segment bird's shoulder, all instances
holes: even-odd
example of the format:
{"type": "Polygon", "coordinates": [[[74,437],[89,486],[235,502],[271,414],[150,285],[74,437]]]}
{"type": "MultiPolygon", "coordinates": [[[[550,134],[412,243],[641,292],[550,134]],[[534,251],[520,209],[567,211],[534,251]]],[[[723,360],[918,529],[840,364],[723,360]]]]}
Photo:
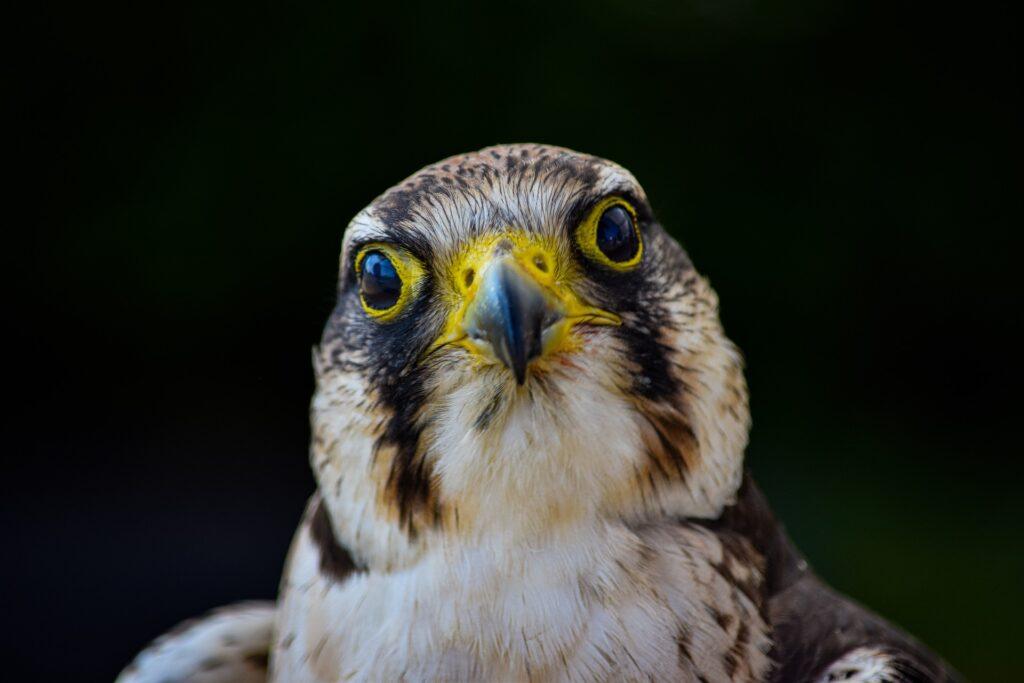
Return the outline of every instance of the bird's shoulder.
{"type": "Polygon", "coordinates": [[[203,616],[185,621],[158,638],[142,651],[117,679],[117,683],[164,683],[168,681],[188,681],[196,683],[264,683],[267,679],[268,660],[275,612],[274,603],[252,601],[219,608],[203,616]]]}
{"type": "Polygon", "coordinates": [[[772,633],[773,683],[787,683],[791,681],[902,683],[922,681],[956,681],[961,679],[949,666],[920,643],[897,627],[827,585],[814,573],[788,536],[752,477],[747,473],[733,505],[727,507],[718,519],[696,523],[716,534],[723,542],[736,545],[738,538],[755,550],[763,566],[762,598],[772,633]]]}

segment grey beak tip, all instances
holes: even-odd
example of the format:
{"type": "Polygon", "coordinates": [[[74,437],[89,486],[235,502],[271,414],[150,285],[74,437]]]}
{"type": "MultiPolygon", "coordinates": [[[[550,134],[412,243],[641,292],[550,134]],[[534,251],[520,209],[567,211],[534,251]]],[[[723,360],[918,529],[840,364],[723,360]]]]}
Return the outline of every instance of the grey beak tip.
{"type": "Polygon", "coordinates": [[[540,288],[503,263],[497,263],[485,277],[480,294],[483,298],[474,323],[479,333],[491,343],[498,358],[511,370],[520,386],[525,383],[529,362],[541,354],[541,334],[546,321],[552,315],[540,288]]]}

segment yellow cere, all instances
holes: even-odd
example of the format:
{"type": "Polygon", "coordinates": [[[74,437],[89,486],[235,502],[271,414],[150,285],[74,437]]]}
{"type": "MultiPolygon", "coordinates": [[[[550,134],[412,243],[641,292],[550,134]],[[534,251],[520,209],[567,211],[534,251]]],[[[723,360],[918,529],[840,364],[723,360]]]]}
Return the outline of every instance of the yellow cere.
{"type": "Polygon", "coordinates": [[[476,296],[482,274],[493,257],[500,242],[505,241],[511,244],[510,252],[521,272],[539,284],[551,304],[563,312],[565,318],[544,334],[544,355],[555,352],[572,350],[577,342],[570,333],[572,326],[579,323],[598,325],[619,325],[622,321],[616,314],[588,305],[573,290],[571,281],[580,276],[579,270],[567,254],[562,254],[551,238],[511,228],[478,237],[460,250],[444,270],[451,287],[445,289],[450,312],[443,332],[430,348],[427,353],[445,345],[456,344],[478,355],[480,350],[467,336],[463,328],[463,321],[476,296]]]}
{"type": "Polygon", "coordinates": [[[644,244],[637,227],[638,221],[635,209],[625,200],[620,197],[606,197],[596,205],[577,229],[576,236],[578,245],[587,257],[609,268],[620,271],[628,271],[640,263],[643,256],[644,244]],[[627,210],[632,218],[633,228],[637,233],[638,247],[637,252],[629,261],[615,262],[608,258],[597,246],[597,227],[600,219],[604,212],[614,206],[620,206],[627,210]]]}
{"type": "Polygon", "coordinates": [[[448,268],[449,279],[456,284],[459,300],[468,301],[475,294],[479,280],[478,276],[484,269],[494,253],[499,242],[506,241],[512,245],[511,251],[519,265],[544,287],[554,287],[557,277],[562,273],[555,268],[560,265],[560,259],[556,259],[556,251],[554,243],[544,237],[517,230],[510,229],[481,236],[467,244],[457,255],[448,268]]]}
{"type": "Polygon", "coordinates": [[[385,255],[392,263],[402,283],[399,297],[395,304],[388,309],[378,310],[368,305],[360,293],[360,303],[367,314],[381,322],[386,322],[395,318],[414,297],[419,290],[425,271],[421,263],[409,253],[386,243],[369,243],[361,248],[356,258],[355,265],[357,277],[361,275],[361,268],[363,260],[370,252],[377,251],[385,255]]]}

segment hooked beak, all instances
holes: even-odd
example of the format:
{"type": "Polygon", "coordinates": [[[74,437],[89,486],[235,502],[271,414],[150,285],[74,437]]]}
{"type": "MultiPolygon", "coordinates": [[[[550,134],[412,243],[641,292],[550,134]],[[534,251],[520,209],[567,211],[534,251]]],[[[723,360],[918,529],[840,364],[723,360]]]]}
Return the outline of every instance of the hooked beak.
{"type": "Polygon", "coordinates": [[[482,275],[480,286],[463,320],[463,328],[470,339],[478,343],[489,345],[494,356],[512,370],[519,385],[524,384],[528,362],[543,353],[543,332],[565,318],[565,312],[552,297],[548,297],[538,284],[527,274],[522,272],[511,257],[505,256],[492,261],[482,275]]]}
{"type": "Polygon", "coordinates": [[[461,346],[485,362],[500,362],[510,369],[519,385],[525,384],[531,361],[573,347],[577,339],[569,333],[578,324],[603,325],[620,325],[622,320],[617,315],[588,305],[579,298],[568,285],[555,277],[554,253],[545,250],[535,242],[514,235],[512,239],[500,236],[493,242],[468,247],[459,272],[473,274],[472,283],[467,284],[450,316],[444,333],[431,347],[428,352],[449,344],[461,346]]]}

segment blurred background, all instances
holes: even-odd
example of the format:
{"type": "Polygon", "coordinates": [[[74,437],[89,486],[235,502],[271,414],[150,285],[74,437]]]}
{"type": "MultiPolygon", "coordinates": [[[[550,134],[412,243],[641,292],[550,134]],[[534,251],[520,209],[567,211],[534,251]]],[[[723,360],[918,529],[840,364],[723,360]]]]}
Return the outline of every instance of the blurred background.
{"type": "Polygon", "coordinates": [[[663,223],[679,238],[721,295],[723,323],[747,356],[754,422],[748,461],[796,540],[825,579],[915,633],[976,681],[1018,678],[1024,525],[1020,456],[1021,258],[1010,239],[1022,226],[1020,35],[1005,5],[807,0],[586,1],[564,3],[378,4],[176,3],[33,8],[7,26],[25,40],[5,65],[15,180],[8,205],[25,211],[5,229],[9,305],[2,320],[9,343],[5,440],[3,652],[7,680],[110,681],[142,645],[180,620],[234,600],[274,597],[287,545],[313,483],[307,463],[310,350],[332,305],[338,248],[348,219],[383,190],[428,162],[497,142],[534,141],[563,145],[617,160],[643,182],[663,223]]]}

